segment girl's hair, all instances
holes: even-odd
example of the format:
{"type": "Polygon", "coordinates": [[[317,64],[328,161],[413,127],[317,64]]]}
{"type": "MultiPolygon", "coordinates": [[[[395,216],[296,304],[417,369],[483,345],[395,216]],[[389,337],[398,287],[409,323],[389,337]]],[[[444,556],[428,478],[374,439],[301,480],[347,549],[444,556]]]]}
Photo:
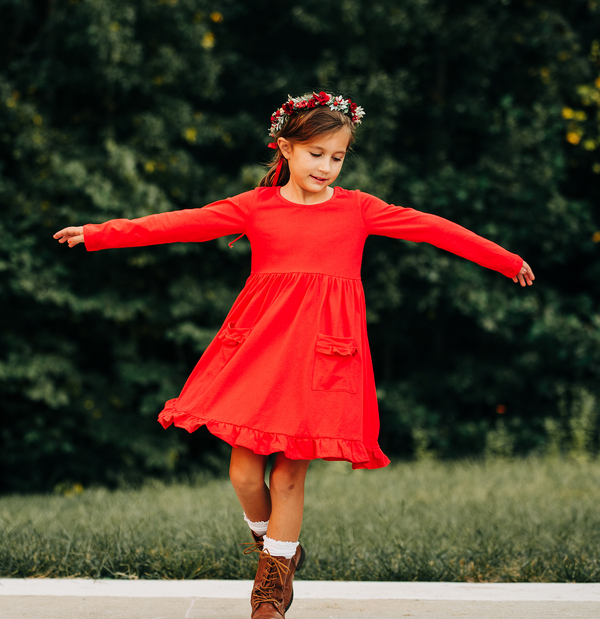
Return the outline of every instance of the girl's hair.
{"type": "MultiPolygon", "coordinates": [[[[345,127],[349,128],[350,134],[349,147],[355,140],[355,126],[349,116],[339,111],[332,110],[327,106],[320,106],[302,112],[298,112],[292,115],[274,139],[275,144],[278,137],[283,137],[293,144],[310,142],[319,136],[335,132],[345,127]]],[[[278,187],[285,185],[289,179],[289,169],[287,160],[283,156],[279,147],[268,165],[268,171],[258,186],[273,186],[273,181],[278,164],[283,160],[282,166],[277,183],[278,187]]]]}

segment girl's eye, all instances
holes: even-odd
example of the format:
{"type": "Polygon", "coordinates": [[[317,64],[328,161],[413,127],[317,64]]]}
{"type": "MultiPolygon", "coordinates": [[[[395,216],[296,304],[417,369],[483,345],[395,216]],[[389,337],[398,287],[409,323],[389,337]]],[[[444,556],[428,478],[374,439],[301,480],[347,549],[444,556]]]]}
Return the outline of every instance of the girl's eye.
{"type": "MultiPolygon", "coordinates": [[[[318,154],[314,153],[309,153],[314,157],[320,157],[323,155],[320,153],[318,154]]],[[[339,162],[343,160],[340,158],[333,157],[332,159],[336,162],[339,162]]]]}

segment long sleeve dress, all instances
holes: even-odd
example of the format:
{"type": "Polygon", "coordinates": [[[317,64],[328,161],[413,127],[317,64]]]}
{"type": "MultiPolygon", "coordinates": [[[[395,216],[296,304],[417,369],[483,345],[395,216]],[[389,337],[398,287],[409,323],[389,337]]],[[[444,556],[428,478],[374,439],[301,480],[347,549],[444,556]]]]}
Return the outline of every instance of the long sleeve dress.
{"type": "Polygon", "coordinates": [[[199,208],[158,214],[132,220],[119,219],[84,226],[84,241],[88,251],[176,242],[200,242],[231,234],[246,234],[252,246],[252,272],[216,336],[201,357],[178,397],[168,401],[158,419],[164,428],[174,424],[191,432],[205,424],[210,432],[233,446],[243,446],[261,455],[282,452],[291,459],[346,460],[355,468],[381,468],[390,462],[378,445],[379,421],[375,384],[367,334],[364,292],[361,281],[361,262],[365,239],[372,234],[419,242],[427,242],[510,277],[516,276],[524,262],[519,256],[441,217],[386,203],[370,194],[335,187],[332,199],[313,205],[297,204],[282,198],[279,187],[263,187],[199,208]]]}

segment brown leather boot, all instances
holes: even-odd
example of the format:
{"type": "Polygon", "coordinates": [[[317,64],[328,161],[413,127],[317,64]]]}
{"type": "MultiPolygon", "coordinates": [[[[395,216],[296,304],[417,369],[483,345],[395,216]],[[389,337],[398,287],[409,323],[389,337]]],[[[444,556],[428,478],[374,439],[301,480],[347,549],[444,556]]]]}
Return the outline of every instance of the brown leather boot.
{"type": "Polygon", "coordinates": [[[299,545],[294,556],[289,559],[272,556],[265,550],[261,553],[253,590],[251,598],[252,610],[252,619],[285,619],[285,613],[291,605],[293,598],[293,580],[295,572],[302,567],[305,555],[304,549],[299,545]]]}

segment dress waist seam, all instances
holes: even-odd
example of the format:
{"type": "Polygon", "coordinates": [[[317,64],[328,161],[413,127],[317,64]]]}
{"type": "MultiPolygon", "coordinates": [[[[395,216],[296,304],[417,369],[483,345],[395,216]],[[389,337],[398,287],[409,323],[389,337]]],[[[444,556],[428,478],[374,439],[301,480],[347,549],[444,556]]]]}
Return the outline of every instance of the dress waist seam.
{"type": "Polygon", "coordinates": [[[281,275],[296,274],[315,275],[319,275],[341,279],[345,279],[355,281],[362,281],[361,277],[349,277],[333,274],[318,272],[292,271],[271,272],[251,271],[250,275],[281,275]]]}

